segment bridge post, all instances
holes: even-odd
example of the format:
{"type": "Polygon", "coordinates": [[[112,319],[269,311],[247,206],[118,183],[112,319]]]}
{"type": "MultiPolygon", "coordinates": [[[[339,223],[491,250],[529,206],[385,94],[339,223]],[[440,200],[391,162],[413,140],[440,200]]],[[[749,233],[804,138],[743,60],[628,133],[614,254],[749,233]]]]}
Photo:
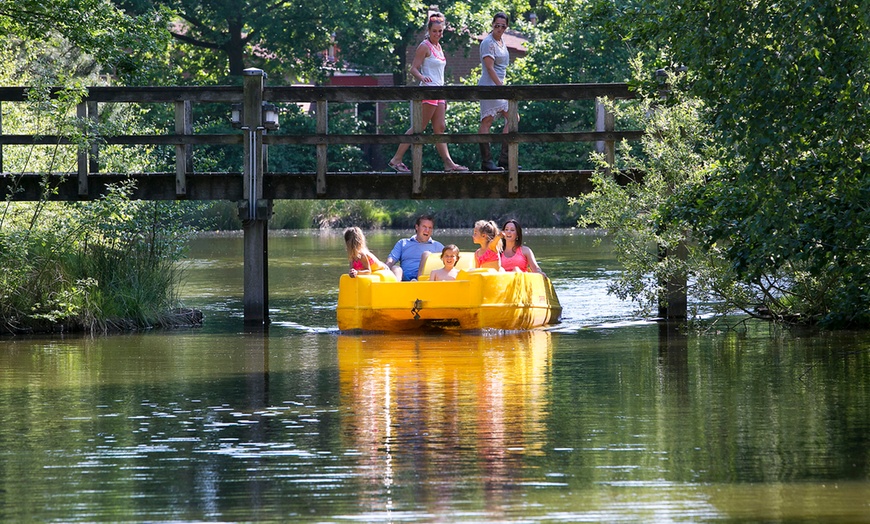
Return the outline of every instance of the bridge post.
{"type": "MultiPolygon", "coordinates": [[[[503,143],[502,148],[506,147],[508,152],[508,192],[513,195],[519,193],[518,162],[518,142],[513,141],[503,143]]],[[[512,97],[508,102],[508,116],[507,120],[509,133],[517,133],[519,120],[518,109],[518,100],[512,97]]]]}
{"type": "MultiPolygon", "coordinates": [[[[417,195],[421,193],[422,189],[423,144],[416,141],[411,146],[412,170],[412,194],[417,195]]],[[[426,125],[423,121],[422,112],[422,100],[411,100],[411,117],[413,132],[415,137],[422,133],[426,125]]]]}
{"type": "MultiPolygon", "coordinates": [[[[317,195],[321,196],[325,195],[327,189],[326,182],[326,174],[328,170],[328,161],[327,145],[324,143],[316,145],[316,187],[317,195]]],[[[316,100],[316,133],[325,136],[328,132],[328,106],[326,100],[316,100]]]]}
{"type": "MultiPolygon", "coordinates": [[[[667,321],[684,321],[688,318],[687,297],[687,276],[682,270],[679,274],[660,284],[664,287],[664,296],[659,299],[658,317],[667,321]]],[[[688,259],[688,249],[684,238],[673,250],[671,250],[659,245],[658,250],[659,261],[663,261],[669,258],[675,259],[680,266],[688,259]]]]}
{"type": "MultiPolygon", "coordinates": [[[[611,133],[615,131],[615,118],[612,112],[608,111],[603,99],[599,98],[595,102],[596,120],[596,132],[609,132],[611,133]]],[[[615,142],[612,140],[596,141],[596,149],[598,153],[604,153],[608,169],[612,169],[615,163],[615,142]]]]}
{"type": "Polygon", "coordinates": [[[244,200],[239,203],[240,216],[243,222],[244,244],[244,324],[250,327],[263,326],[268,323],[268,276],[267,267],[268,257],[267,246],[270,203],[263,200],[264,164],[263,133],[265,129],[263,119],[263,91],[266,74],[262,70],[254,68],[244,69],[244,100],[242,108],[242,128],[245,132],[243,178],[244,176],[244,200]]]}
{"type": "MultiPolygon", "coordinates": [[[[77,156],[78,192],[78,196],[87,196],[89,192],[88,181],[89,162],[88,159],[88,150],[84,145],[80,145],[78,149],[77,156]]],[[[87,102],[82,102],[77,105],[77,119],[82,127],[84,127],[83,131],[87,134],[87,128],[84,123],[87,116],[87,102]]]]}
{"type": "MultiPolygon", "coordinates": [[[[188,172],[193,172],[192,144],[180,144],[175,146],[176,160],[176,195],[184,198],[187,194],[187,181],[186,176],[188,172]]],[[[179,135],[193,135],[192,110],[192,103],[188,100],[175,102],[175,132],[179,135]]]]}

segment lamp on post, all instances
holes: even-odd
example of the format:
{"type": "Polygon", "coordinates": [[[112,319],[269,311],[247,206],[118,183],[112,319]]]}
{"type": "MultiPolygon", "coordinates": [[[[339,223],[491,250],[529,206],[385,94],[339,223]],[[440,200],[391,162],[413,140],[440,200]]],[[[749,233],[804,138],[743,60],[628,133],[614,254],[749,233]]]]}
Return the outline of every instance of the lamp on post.
{"type": "Polygon", "coordinates": [[[233,104],[231,107],[231,121],[232,127],[237,129],[242,127],[242,104],[233,104]]]}
{"type": "Polygon", "coordinates": [[[262,107],[263,116],[262,119],[264,127],[268,130],[275,130],[279,128],[279,123],[277,107],[273,103],[263,102],[262,107]]]}
{"type": "MultiPolygon", "coordinates": [[[[277,107],[273,103],[262,102],[262,124],[265,129],[270,130],[275,130],[279,128],[279,119],[277,107]]],[[[231,123],[233,128],[239,129],[243,127],[243,104],[233,104],[231,108],[231,123]]]]}

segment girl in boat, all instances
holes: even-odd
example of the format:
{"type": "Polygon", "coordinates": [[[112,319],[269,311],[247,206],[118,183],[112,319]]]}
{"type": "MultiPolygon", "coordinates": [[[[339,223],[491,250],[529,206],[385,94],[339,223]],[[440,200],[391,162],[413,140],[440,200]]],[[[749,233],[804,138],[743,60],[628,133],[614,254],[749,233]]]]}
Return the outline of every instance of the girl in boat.
{"type": "Polygon", "coordinates": [[[499,230],[497,224],[492,221],[479,220],[475,224],[473,231],[473,241],[480,246],[475,252],[475,268],[489,268],[498,270],[502,269],[500,257],[500,246],[503,235],[499,230]]]}
{"type": "Polygon", "coordinates": [[[505,271],[512,271],[531,272],[544,274],[537,262],[534,254],[530,248],[523,244],[522,228],[516,220],[510,219],[502,226],[502,248],[500,256],[502,266],[505,271]]]}
{"type": "Polygon", "coordinates": [[[387,268],[375,255],[371,253],[367,247],[365,236],[359,227],[350,227],[345,230],[344,235],[350,266],[348,274],[353,278],[359,274],[370,274],[378,270],[387,268]]]}
{"type": "Polygon", "coordinates": [[[430,275],[430,281],[450,281],[455,280],[459,270],[455,266],[460,257],[460,250],[456,245],[450,244],[442,249],[441,259],[444,267],[440,269],[432,271],[430,275]]]}

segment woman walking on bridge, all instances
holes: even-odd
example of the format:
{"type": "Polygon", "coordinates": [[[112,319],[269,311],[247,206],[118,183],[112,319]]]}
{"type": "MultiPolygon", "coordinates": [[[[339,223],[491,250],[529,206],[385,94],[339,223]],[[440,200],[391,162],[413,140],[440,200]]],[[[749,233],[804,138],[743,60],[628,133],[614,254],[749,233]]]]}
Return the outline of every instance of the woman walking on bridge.
{"type": "MultiPolygon", "coordinates": [[[[509,52],[506,44],[502,38],[508,26],[508,15],[500,11],[493,17],[491,33],[484,38],[480,45],[481,69],[481,75],[478,86],[499,86],[504,85],[507,68],[509,64],[509,52]]],[[[506,99],[480,100],[481,119],[478,134],[488,134],[495,118],[499,116],[505,118],[504,134],[509,131],[508,111],[509,107],[506,99]]],[[[498,165],[493,162],[490,143],[480,143],[481,159],[481,169],[485,171],[503,171],[508,166],[507,144],[502,144],[498,165]]]]}
{"type": "MultiPolygon", "coordinates": [[[[427,25],[427,38],[418,46],[410,70],[412,76],[419,80],[421,86],[442,86],[444,82],[444,71],[446,63],[446,58],[439,42],[444,33],[445,19],[441,13],[431,13],[427,25]]],[[[431,121],[434,134],[444,134],[446,127],[446,100],[422,100],[422,110],[423,130],[431,121]]],[[[459,171],[468,171],[467,167],[456,164],[451,157],[446,143],[436,143],[436,149],[444,162],[444,171],[452,172],[459,171]]],[[[390,167],[402,174],[411,170],[401,160],[410,146],[410,143],[401,143],[389,163],[390,167]]],[[[413,124],[406,134],[411,134],[415,131],[413,124]]]]}

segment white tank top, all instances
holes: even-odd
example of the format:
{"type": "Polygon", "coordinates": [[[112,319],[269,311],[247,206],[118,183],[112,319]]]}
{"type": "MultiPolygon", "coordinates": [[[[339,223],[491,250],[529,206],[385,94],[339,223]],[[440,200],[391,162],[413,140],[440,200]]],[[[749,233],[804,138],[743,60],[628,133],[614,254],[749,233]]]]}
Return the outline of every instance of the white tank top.
{"type": "Polygon", "coordinates": [[[444,85],[444,71],[446,63],[446,58],[442,51],[435,46],[427,39],[422,42],[426,44],[429,50],[429,55],[424,58],[420,71],[423,76],[431,78],[431,82],[421,82],[420,85],[431,86],[440,86],[444,85]]]}

